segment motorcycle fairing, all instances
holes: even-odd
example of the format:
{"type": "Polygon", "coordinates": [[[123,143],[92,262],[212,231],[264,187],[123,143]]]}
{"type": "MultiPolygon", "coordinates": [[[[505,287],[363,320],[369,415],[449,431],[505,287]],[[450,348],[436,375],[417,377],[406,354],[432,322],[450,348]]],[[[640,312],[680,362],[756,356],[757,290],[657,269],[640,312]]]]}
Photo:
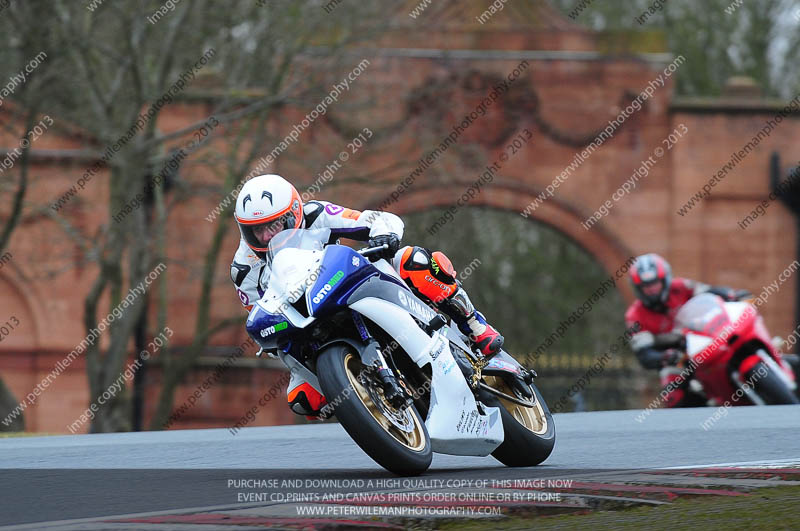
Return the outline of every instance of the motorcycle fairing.
{"type": "Polygon", "coordinates": [[[306,301],[310,314],[318,317],[338,311],[344,306],[351,293],[369,278],[380,275],[379,271],[364,257],[347,247],[339,245],[325,247],[321,268],[324,273],[320,275],[313,285],[306,293],[306,301]]]}
{"type": "Polygon", "coordinates": [[[431,403],[425,423],[435,452],[448,454],[486,456],[503,442],[504,436],[499,408],[483,406],[485,413],[481,414],[472,392],[457,366],[446,337],[438,331],[430,337],[419,327],[407,310],[392,302],[370,296],[351,302],[350,307],[373,321],[398,342],[418,366],[431,365],[431,403]]]}
{"type": "Polygon", "coordinates": [[[308,279],[315,274],[325,277],[326,267],[323,263],[324,250],[284,249],[273,259],[269,285],[260,299],[255,302],[248,316],[246,327],[248,333],[263,349],[275,349],[280,341],[289,336],[298,329],[302,329],[315,320],[313,316],[305,317],[289,304],[306,296],[308,279]]]}
{"type": "Polygon", "coordinates": [[[504,351],[501,351],[490,359],[483,371],[484,373],[489,374],[507,373],[516,377],[521,377],[523,374],[524,368],[514,359],[504,351]]]}
{"type": "Polygon", "coordinates": [[[685,334],[687,344],[685,349],[690,358],[694,358],[707,348],[713,343],[713,340],[707,336],[690,332],[685,334]]]}
{"type": "Polygon", "coordinates": [[[430,307],[417,297],[404,285],[400,286],[388,277],[381,275],[372,276],[351,292],[345,303],[351,306],[355,302],[367,297],[379,298],[396,304],[425,324],[429,322],[437,315],[430,307]]]}
{"type": "Polygon", "coordinates": [[[271,350],[277,348],[279,339],[287,336],[297,328],[290,323],[286,316],[266,311],[263,307],[256,303],[251,310],[248,317],[246,325],[246,329],[251,338],[264,349],[271,350]]]}
{"type": "Polygon", "coordinates": [[[273,261],[274,268],[270,284],[264,296],[255,304],[248,320],[248,332],[263,348],[275,348],[278,338],[295,330],[305,328],[319,317],[349,307],[363,315],[387,332],[419,367],[431,366],[431,403],[425,423],[435,452],[459,455],[485,456],[495,450],[505,439],[499,408],[482,405],[480,410],[473,394],[457,365],[450,348],[449,327],[428,335],[416,322],[428,323],[436,316],[435,312],[409,290],[402,280],[381,270],[359,254],[344,246],[328,246],[323,251],[287,249],[278,253],[273,261]],[[292,286],[306,286],[312,270],[312,262],[319,265],[320,276],[305,294],[309,317],[303,315],[285,301],[297,291],[289,291],[289,285],[279,285],[282,279],[292,286]],[[285,320],[287,328],[260,338],[262,331],[285,320]],[[330,285],[318,299],[314,299],[326,285],[330,285]],[[335,283],[330,280],[339,276],[335,283]]]}
{"type": "MultiPolygon", "coordinates": [[[[690,300],[676,315],[676,330],[684,334],[686,338],[686,353],[696,362],[695,377],[702,381],[705,393],[722,401],[731,395],[736,387],[742,389],[744,373],[756,363],[760,361],[770,367],[784,382],[791,391],[796,388],[794,375],[771,341],[763,320],[754,306],[746,302],[726,302],[712,294],[701,294],[690,300]],[[735,366],[730,365],[733,360],[735,366]]],[[[754,403],[763,403],[757,395],[749,398],[754,403]]]]}

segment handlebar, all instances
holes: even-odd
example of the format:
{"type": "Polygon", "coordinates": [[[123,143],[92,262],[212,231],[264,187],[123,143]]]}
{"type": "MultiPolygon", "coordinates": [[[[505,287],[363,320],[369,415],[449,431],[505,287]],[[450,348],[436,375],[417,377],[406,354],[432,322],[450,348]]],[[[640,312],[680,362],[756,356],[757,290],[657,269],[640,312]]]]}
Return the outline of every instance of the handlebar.
{"type": "Polygon", "coordinates": [[[655,334],[654,338],[654,348],[661,350],[665,350],[669,348],[676,348],[681,350],[685,349],[686,344],[686,340],[683,334],[672,332],[668,333],[655,334]]]}
{"type": "Polygon", "coordinates": [[[749,302],[756,297],[755,296],[751,291],[744,289],[742,290],[737,290],[736,295],[738,301],[744,301],[749,302]]]}
{"type": "Polygon", "coordinates": [[[367,257],[389,248],[389,244],[383,244],[377,247],[365,248],[361,249],[357,251],[360,255],[367,257]]]}

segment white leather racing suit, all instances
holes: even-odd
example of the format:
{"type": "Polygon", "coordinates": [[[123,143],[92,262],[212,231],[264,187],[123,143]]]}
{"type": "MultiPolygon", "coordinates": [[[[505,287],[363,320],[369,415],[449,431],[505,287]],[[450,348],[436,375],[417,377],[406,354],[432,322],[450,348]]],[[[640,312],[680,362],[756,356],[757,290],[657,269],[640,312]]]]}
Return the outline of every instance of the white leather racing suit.
{"type": "MultiPolygon", "coordinates": [[[[303,206],[304,222],[303,227],[309,229],[331,229],[332,238],[342,237],[360,241],[392,233],[401,239],[404,231],[404,223],[399,217],[391,213],[366,210],[361,212],[339,206],[328,202],[315,200],[307,203],[303,206]]],[[[270,268],[268,263],[257,256],[242,238],[231,265],[231,276],[241,303],[249,311],[253,304],[262,297],[267,287],[270,275],[270,268]]],[[[301,365],[290,367],[292,376],[287,391],[288,398],[292,408],[298,414],[312,414],[306,404],[313,398],[302,394],[311,394],[315,389],[321,396],[321,390],[316,377],[313,373],[301,365]],[[297,393],[309,384],[312,388],[304,392],[297,393]]],[[[291,361],[291,357],[284,358],[291,361]]]]}

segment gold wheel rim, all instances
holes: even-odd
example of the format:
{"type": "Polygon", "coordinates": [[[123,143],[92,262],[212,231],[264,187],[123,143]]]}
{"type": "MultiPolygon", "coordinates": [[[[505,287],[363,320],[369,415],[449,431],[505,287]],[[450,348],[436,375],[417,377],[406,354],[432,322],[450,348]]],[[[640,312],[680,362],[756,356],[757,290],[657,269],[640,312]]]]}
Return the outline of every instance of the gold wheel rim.
{"type": "Polygon", "coordinates": [[[421,421],[414,408],[408,407],[403,411],[399,411],[385,401],[382,389],[372,392],[362,384],[358,376],[363,369],[363,365],[358,357],[348,351],[344,359],[345,371],[349,381],[359,399],[376,422],[390,435],[396,440],[411,451],[420,452],[425,448],[426,440],[421,421]],[[412,424],[410,431],[403,429],[398,425],[403,420],[412,424]],[[380,405],[376,403],[375,397],[380,401],[380,405]],[[388,416],[394,416],[394,420],[388,416]]]}
{"type": "MultiPolygon", "coordinates": [[[[538,397],[536,397],[535,404],[531,407],[526,407],[506,400],[501,397],[497,397],[505,409],[511,414],[514,419],[531,432],[538,435],[542,435],[547,431],[548,425],[547,419],[538,397]]],[[[484,379],[487,385],[499,391],[512,396],[516,396],[512,389],[502,378],[494,376],[485,376],[484,379]]]]}

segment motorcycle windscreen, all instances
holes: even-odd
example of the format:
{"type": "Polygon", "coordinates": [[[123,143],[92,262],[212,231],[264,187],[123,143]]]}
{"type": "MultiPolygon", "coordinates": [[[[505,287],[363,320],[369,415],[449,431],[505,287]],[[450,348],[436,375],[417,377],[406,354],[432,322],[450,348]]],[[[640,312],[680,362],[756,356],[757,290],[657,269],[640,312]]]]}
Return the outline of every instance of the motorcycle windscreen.
{"type": "Polygon", "coordinates": [[[313,230],[293,229],[284,231],[273,237],[269,244],[267,255],[267,259],[270,265],[269,284],[262,300],[269,299],[284,301],[293,304],[305,295],[307,288],[323,274],[320,266],[322,259],[322,251],[330,236],[330,229],[313,230]]]}
{"type": "Polygon", "coordinates": [[[676,328],[690,330],[711,337],[715,337],[731,324],[729,316],[725,309],[723,300],[717,296],[709,293],[705,293],[694,297],[680,309],[675,318],[676,328]]]}
{"type": "Polygon", "coordinates": [[[331,232],[330,229],[287,229],[275,235],[269,242],[266,257],[266,262],[271,263],[280,252],[288,249],[311,250],[322,250],[329,241],[331,232]]]}

